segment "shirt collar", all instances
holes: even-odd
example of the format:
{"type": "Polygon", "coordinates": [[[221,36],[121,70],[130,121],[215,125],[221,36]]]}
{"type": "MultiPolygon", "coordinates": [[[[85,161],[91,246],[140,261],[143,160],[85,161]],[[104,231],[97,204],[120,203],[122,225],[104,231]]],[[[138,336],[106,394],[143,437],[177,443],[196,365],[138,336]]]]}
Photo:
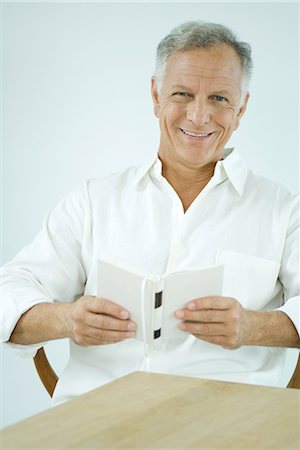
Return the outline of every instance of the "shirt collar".
{"type": "Polygon", "coordinates": [[[247,176],[249,170],[245,164],[241,159],[238,152],[233,148],[229,148],[224,150],[224,157],[221,161],[222,166],[228,178],[233,186],[240,196],[242,196],[247,176]]]}
{"type": "Polygon", "coordinates": [[[137,185],[141,182],[148,179],[148,175],[153,171],[154,167],[158,167],[159,168],[155,171],[160,171],[160,175],[162,178],[161,172],[162,174],[162,167],[161,162],[158,157],[158,156],[157,152],[153,157],[149,159],[143,164],[136,169],[136,171],[135,175],[133,179],[132,186],[133,187],[137,185]]]}
{"type": "MultiPolygon", "coordinates": [[[[215,184],[219,184],[228,178],[231,183],[239,195],[242,196],[245,183],[248,171],[248,169],[239,156],[238,152],[233,148],[224,149],[224,155],[223,159],[217,162],[214,174],[211,180],[215,184]]],[[[148,178],[149,175],[153,176],[157,179],[162,181],[162,164],[156,153],[155,156],[139,167],[136,172],[133,182],[133,186],[148,178]]]]}

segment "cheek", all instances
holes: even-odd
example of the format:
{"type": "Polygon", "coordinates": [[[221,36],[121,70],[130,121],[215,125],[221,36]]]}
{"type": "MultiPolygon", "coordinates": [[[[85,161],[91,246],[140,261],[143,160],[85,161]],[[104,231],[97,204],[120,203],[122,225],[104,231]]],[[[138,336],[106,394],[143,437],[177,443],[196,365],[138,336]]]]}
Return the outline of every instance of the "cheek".
{"type": "Polygon", "coordinates": [[[223,113],[219,115],[218,120],[219,125],[223,128],[225,133],[232,133],[236,127],[237,123],[237,116],[234,112],[230,111],[226,111],[228,112],[223,112],[223,113]]]}
{"type": "Polygon", "coordinates": [[[169,104],[164,107],[161,108],[160,115],[161,126],[166,126],[164,127],[170,128],[181,118],[183,114],[182,109],[179,105],[173,104],[169,104]]]}
{"type": "Polygon", "coordinates": [[[236,130],[239,126],[240,122],[240,118],[237,116],[236,115],[234,122],[234,130],[236,130]]]}

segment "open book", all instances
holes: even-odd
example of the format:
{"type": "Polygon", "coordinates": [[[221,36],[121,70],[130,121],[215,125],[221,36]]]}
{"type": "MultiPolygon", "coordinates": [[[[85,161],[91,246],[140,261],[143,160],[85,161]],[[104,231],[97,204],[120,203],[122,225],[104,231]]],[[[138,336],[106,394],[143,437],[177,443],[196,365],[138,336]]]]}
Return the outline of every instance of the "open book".
{"type": "Polygon", "coordinates": [[[174,317],[174,312],[183,307],[191,300],[201,297],[213,295],[223,295],[224,265],[218,265],[201,268],[186,269],[168,273],[161,277],[119,266],[107,261],[99,260],[98,265],[97,296],[108,299],[122,306],[130,312],[130,317],[137,325],[136,338],[142,340],[146,346],[154,346],[167,340],[182,337],[183,330],[178,329],[179,320],[174,317]]]}

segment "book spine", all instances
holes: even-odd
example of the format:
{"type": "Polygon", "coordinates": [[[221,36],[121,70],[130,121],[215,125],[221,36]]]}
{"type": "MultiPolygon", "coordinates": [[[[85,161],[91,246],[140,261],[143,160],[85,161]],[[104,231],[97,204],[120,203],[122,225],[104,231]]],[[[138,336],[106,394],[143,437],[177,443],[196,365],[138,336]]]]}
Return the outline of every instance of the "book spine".
{"type": "Polygon", "coordinates": [[[149,345],[147,333],[147,321],[145,308],[146,296],[146,292],[147,284],[149,280],[146,278],[144,278],[141,287],[141,310],[142,328],[142,332],[144,347],[144,353],[146,358],[149,357],[149,345]]]}
{"type": "Polygon", "coordinates": [[[152,329],[152,342],[156,348],[160,347],[161,336],[162,332],[162,316],[164,297],[164,280],[160,279],[155,283],[154,288],[155,286],[153,305],[152,329]]]}
{"type": "Polygon", "coordinates": [[[161,322],[158,311],[160,312],[161,311],[157,309],[162,307],[163,291],[162,291],[155,293],[154,311],[153,338],[154,340],[158,339],[161,335],[161,322]]]}

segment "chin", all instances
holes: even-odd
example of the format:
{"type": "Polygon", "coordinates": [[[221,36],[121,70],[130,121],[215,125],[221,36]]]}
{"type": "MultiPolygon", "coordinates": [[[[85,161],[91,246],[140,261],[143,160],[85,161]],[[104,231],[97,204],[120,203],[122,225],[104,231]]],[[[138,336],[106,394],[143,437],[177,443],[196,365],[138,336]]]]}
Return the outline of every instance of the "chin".
{"type": "Polygon", "coordinates": [[[204,150],[201,151],[197,150],[192,150],[194,151],[188,150],[187,152],[187,150],[180,152],[181,159],[186,163],[190,165],[197,166],[203,166],[211,163],[217,160],[216,157],[215,152],[211,153],[204,150]]]}

